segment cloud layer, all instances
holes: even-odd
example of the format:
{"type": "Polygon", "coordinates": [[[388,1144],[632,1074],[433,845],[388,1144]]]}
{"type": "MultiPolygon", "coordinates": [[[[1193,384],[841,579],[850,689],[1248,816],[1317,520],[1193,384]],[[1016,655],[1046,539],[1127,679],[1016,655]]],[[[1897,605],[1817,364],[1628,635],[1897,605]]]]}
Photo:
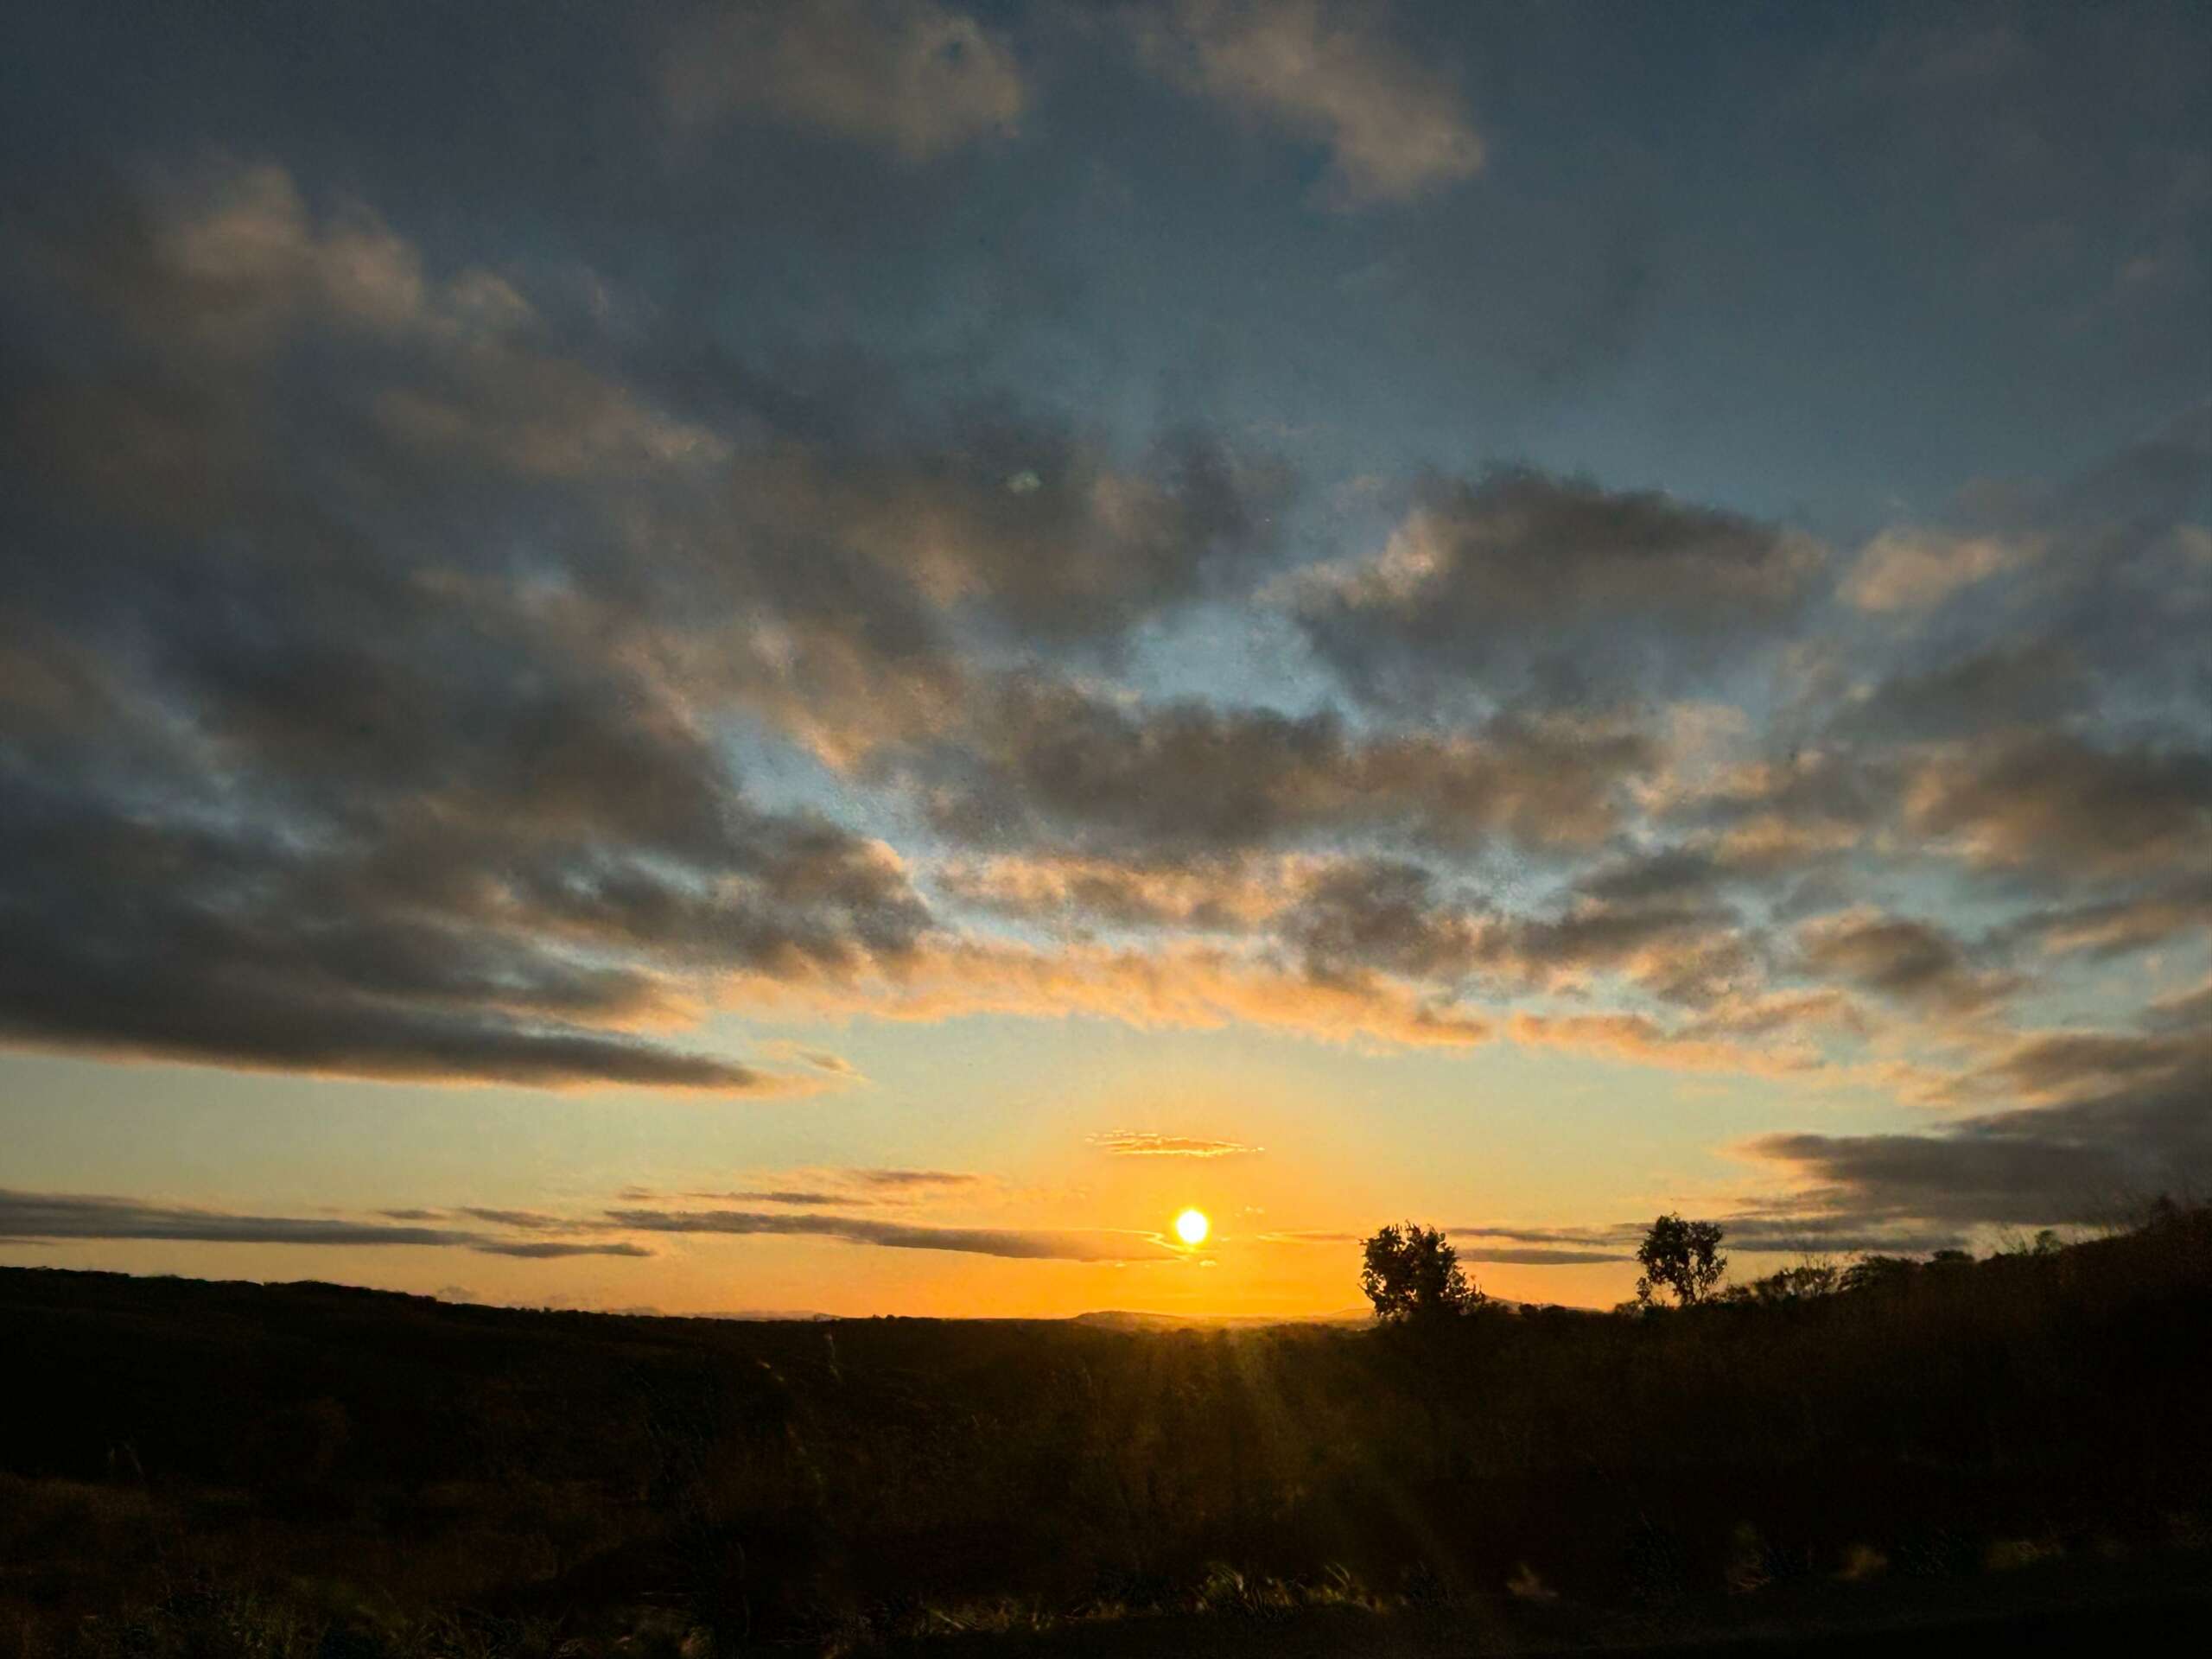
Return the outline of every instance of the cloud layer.
{"type": "MultiPolygon", "coordinates": [[[[1864,365],[1814,350],[1805,273],[1676,188],[1719,169],[1610,123],[1637,23],[1600,53],[1570,17],[1529,23],[1531,48],[1451,8],[1154,0],[1104,8],[781,1],[635,19],[569,14],[487,45],[459,13],[417,30],[364,24],[359,75],[311,29],[291,56],[226,33],[41,18],[54,43],[0,122],[21,155],[0,208],[0,1044],[86,1057],[392,1082],[665,1090],[730,1101],[874,1087],[839,1051],[869,1031],[990,1015],[1266,1033],[1450,1059],[1485,1045],[1756,1084],[1777,1116],[1740,1149],[1783,1215],[1844,1237],[1930,1237],[2078,1212],[2094,1192],[2196,1179],[2212,885],[2212,402],[2171,370],[2201,338],[2206,165],[2178,52],[2131,51],[2129,137],[2085,130],[2075,56],[2024,30],[1978,71],[2020,112],[2018,156],[1992,154],[1927,76],[1953,52],[1902,20],[1847,73],[1736,91],[1746,119],[1889,202],[1862,157],[1915,154],[1974,225],[1951,264],[1886,221],[1902,294],[1955,296],[1976,322],[1866,312],[1850,271],[1820,276],[1864,365]],[[1539,104],[1573,112],[1515,147],[1501,124],[1539,104]]],[[[698,1175],[697,1192],[634,1200],[632,1231],[768,1233],[1014,1255],[1096,1248],[875,1215],[972,1179],[955,1170],[698,1175]]],[[[524,1255],[613,1243],[490,1211],[359,1224],[524,1255]]],[[[294,1224],[81,1199],[27,1226],[244,1230],[294,1224]]],[[[1112,1154],[1228,1157],[1241,1143],[1130,1130],[1112,1154]]],[[[1492,1239],[1503,1250],[1618,1252],[1611,1237],[1492,1239]]]]}
{"type": "MultiPolygon", "coordinates": [[[[237,1214],[194,1207],[165,1206],[117,1197],[35,1192],[0,1189],[0,1239],[16,1242],[166,1241],[266,1246],[454,1248],[520,1259],[561,1259],[581,1256],[640,1258],[653,1254],[642,1245],[622,1240],[500,1236],[474,1229],[413,1224],[406,1221],[359,1221],[237,1214]]],[[[464,1212],[499,1224],[502,1212],[464,1212]]],[[[438,1212],[407,1212],[429,1220],[438,1212]]],[[[540,1230],[535,1223],[522,1229],[526,1233],[540,1230]]]]}

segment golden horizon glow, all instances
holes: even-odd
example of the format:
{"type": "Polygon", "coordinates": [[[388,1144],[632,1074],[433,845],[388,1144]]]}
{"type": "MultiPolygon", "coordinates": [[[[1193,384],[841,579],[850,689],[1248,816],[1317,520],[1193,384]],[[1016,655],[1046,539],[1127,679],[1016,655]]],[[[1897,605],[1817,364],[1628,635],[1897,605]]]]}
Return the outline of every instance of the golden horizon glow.
{"type": "Polygon", "coordinates": [[[1176,1234],[1185,1246],[1195,1247],[1204,1243],[1209,1235],[1211,1229],[1210,1220],[1203,1211],[1193,1207],[1185,1209],[1176,1217],[1174,1225],[1176,1234]]]}

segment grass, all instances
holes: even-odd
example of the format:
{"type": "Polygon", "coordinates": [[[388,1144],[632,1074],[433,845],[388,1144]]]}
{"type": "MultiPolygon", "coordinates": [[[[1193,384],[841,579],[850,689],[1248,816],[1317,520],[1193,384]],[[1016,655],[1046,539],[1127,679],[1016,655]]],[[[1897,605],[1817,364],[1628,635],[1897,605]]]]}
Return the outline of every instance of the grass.
{"type": "Polygon", "coordinates": [[[1903,1605],[1964,1586],[2002,1601],[2060,1573],[2202,1559],[2212,1505],[2212,1433],[2198,1352],[2212,1332],[2212,1214],[2196,1209],[2132,1232],[2050,1252],[1903,1270],[1853,1291],[1643,1316],[1496,1312],[1433,1330],[1127,1330],[1049,1322],[749,1324],[470,1308],[321,1285],[264,1287],[32,1270],[0,1270],[0,1332],[18,1406],[0,1421],[0,1655],[412,1656],[840,1651],[1077,1643],[1127,1629],[1455,1630],[1463,1651],[1711,1629],[1840,1596],[1903,1605]]]}

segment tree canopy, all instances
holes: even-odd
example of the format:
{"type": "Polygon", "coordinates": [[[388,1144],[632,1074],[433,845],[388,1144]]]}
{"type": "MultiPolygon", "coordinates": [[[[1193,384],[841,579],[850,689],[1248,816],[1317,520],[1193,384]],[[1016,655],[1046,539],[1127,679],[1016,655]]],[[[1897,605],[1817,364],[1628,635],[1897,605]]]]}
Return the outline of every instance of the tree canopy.
{"type": "Polygon", "coordinates": [[[1459,1265],[1456,1251],[1440,1230],[1408,1222],[1384,1226],[1364,1243],[1361,1284],[1379,1319],[1388,1322],[1420,1320],[1465,1313],[1483,1300],[1459,1265]]]}
{"type": "Polygon", "coordinates": [[[1709,1221],[1687,1221],[1676,1214],[1663,1214],[1655,1220],[1636,1254],[1645,1272],[1636,1287],[1638,1302],[1649,1303],[1656,1288],[1672,1293],[1677,1306],[1687,1306],[1712,1300],[1726,1272],[1729,1259],[1719,1250],[1724,1231],[1719,1224],[1709,1221]]]}

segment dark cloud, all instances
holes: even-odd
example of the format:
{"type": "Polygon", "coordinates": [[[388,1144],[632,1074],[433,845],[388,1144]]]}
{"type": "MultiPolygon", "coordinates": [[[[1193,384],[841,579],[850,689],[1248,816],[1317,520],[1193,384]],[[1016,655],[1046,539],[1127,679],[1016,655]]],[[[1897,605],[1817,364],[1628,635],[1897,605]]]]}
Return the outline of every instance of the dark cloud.
{"type": "Polygon", "coordinates": [[[672,1194],[642,1186],[624,1186],[616,1196],[633,1203],[654,1203],[678,1198],[730,1205],[766,1205],[799,1208],[897,1206],[923,1201],[934,1195],[981,1185],[986,1178],[972,1173],[920,1169],[863,1168],[801,1172],[823,1185],[809,1186],[773,1186],[728,1190],[695,1190],[672,1194]]]}
{"type": "MultiPolygon", "coordinates": [[[[1635,1260],[1632,1252],[1610,1249],[1462,1243],[1463,1229],[1446,1229],[1460,1262],[1472,1264],[1554,1266],[1618,1262],[1635,1260]]],[[[1314,1230],[1288,1230],[1259,1235],[1259,1243],[1314,1244],[1349,1244],[1360,1243],[1360,1235],[1314,1230]]]]}
{"type": "Polygon", "coordinates": [[[2101,959],[2154,947],[2171,939],[2212,933],[2212,874],[2164,882],[2155,881],[2122,899],[2050,906],[2025,914],[2011,925],[2014,934],[2036,939],[2045,950],[2059,956],[2077,953],[2101,959]]]}
{"type": "MultiPolygon", "coordinates": [[[[1729,1249],[1755,1254],[1887,1252],[1923,1253],[1957,1246],[1964,1238],[1957,1229],[1872,1224],[1860,1217],[1815,1211],[1746,1212],[1726,1205],[1718,1216],[1729,1249]]],[[[1646,1220],[1593,1226],[1529,1229],[1491,1225],[1446,1229],[1452,1240],[1498,1241],[1503,1244],[1529,1246],[1529,1258],[1550,1249],[1562,1260],[1631,1261],[1650,1224],[1646,1220]]],[[[1476,1255],[1492,1247],[1480,1242],[1460,1247],[1470,1260],[1522,1260],[1522,1255],[1476,1255]]]]}
{"type": "MultiPolygon", "coordinates": [[[[1830,1213],[1744,1213],[1731,1207],[1719,1216],[1729,1249],[1749,1254],[1921,1253],[1959,1246],[1966,1237],[1959,1228],[1872,1223],[1863,1217],[1830,1213]]],[[[1442,1229],[1464,1262],[1502,1265],[1560,1266],[1631,1262],[1650,1223],[1644,1221],[1597,1225],[1546,1228],[1491,1224],[1448,1226],[1442,1229]]],[[[1282,1231],[1261,1236],[1267,1242],[1338,1244],[1358,1243],[1359,1234],[1322,1231],[1282,1231]]]]}
{"type": "Polygon", "coordinates": [[[683,1197],[738,1204],[766,1204],[799,1207],[817,1207],[836,1205],[868,1205],[874,1201],[849,1194],[800,1189],[766,1189],[686,1192],[683,1197]]]}
{"type": "Polygon", "coordinates": [[[2212,683],[2195,641],[2212,620],[2212,405],[2185,410],[2057,487],[1968,492],[1945,524],[1892,525],[1866,546],[1843,591],[1859,604],[1880,597],[1897,626],[1852,641],[1856,652],[1878,661],[1884,677],[1849,687],[1850,702],[1834,711],[1830,732],[1846,740],[1887,742],[1974,739],[2004,732],[2012,741],[2059,731],[2078,738],[2108,722],[2151,748],[2200,743],[2212,683]]]}
{"type": "Polygon", "coordinates": [[[1015,415],[975,416],[950,442],[880,430],[874,439],[827,445],[735,418],[742,444],[563,350],[531,300],[505,278],[476,267],[438,272],[414,245],[361,205],[312,201],[282,168],[263,165],[116,188],[104,213],[70,211],[64,199],[41,222],[29,282],[10,297],[69,321],[89,308],[109,332],[111,363],[96,372],[72,357],[86,319],[40,332],[3,388],[13,427],[35,435],[46,464],[23,480],[10,527],[49,556],[0,572],[0,603],[33,643],[0,655],[0,790],[10,868],[39,877],[0,887],[17,948],[3,1033],[16,1041],[370,1077],[621,1083],[747,1092],[795,1086],[790,1077],[670,1046],[656,1033],[696,1012],[725,974],[815,983],[895,969],[934,924],[899,859],[881,844],[804,810],[764,811],[748,801],[717,723],[751,709],[841,764],[907,727],[957,725],[970,671],[955,648],[970,625],[1066,649],[1111,644],[1145,617],[1217,590],[1273,545],[1282,468],[1234,454],[1203,432],[1165,440],[1133,466],[1094,441],[1015,415]]]}
{"type": "Polygon", "coordinates": [[[1770,759],[1752,760],[1656,804],[1662,822],[1695,835],[1715,874],[1784,879],[1814,871],[1857,853],[1897,817],[1903,756],[1886,748],[1832,747],[1799,745],[1770,759]]]}
{"type": "Polygon", "coordinates": [[[919,1188],[968,1186],[980,1182],[985,1178],[974,1173],[912,1168],[877,1167],[845,1169],[838,1172],[842,1178],[868,1186],[909,1190],[919,1188]]]}
{"type": "Polygon", "coordinates": [[[944,449],[883,453],[785,445],[737,462],[729,490],[739,527],[760,553],[772,554],[796,580],[856,553],[868,560],[879,583],[912,585],[932,609],[982,611],[1024,639],[1050,645],[1116,637],[1140,620],[1249,574],[1274,545],[1277,517],[1292,495],[1293,478],[1280,464],[1232,452],[1213,435],[1190,430],[1160,442],[1138,467],[1121,467],[1099,446],[1042,423],[984,416],[944,449]]]}
{"type": "Polygon", "coordinates": [[[1006,682],[963,748],[926,756],[918,769],[939,826],[976,843],[1021,842],[1062,830],[1091,843],[1162,852],[1205,853],[1362,834],[1394,842],[1466,849],[1497,836],[1541,848],[1589,846],[1610,832],[1623,810],[1623,786],[1653,762],[1649,739],[1608,722],[1503,716],[1465,734],[1438,730],[1359,734],[1332,711],[1296,717],[1262,709],[1224,709],[1191,701],[1146,707],[1108,701],[1072,685],[1024,676],[1006,682]]]}
{"type": "MultiPolygon", "coordinates": [[[[48,429],[51,442],[153,446],[110,461],[154,486],[142,506],[64,466],[19,480],[8,527],[42,555],[0,568],[0,601],[30,642],[0,659],[0,906],[14,944],[0,976],[0,1033],[16,1043],[373,1077],[644,1084],[742,1092],[789,1086],[772,1073],[650,1036],[694,1001],[700,974],[831,970],[911,945],[927,914],[887,850],[809,814],[757,812],[688,695],[619,631],[580,629],[572,598],[599,567],[562,563],[557,537],[536,566],[476,538],[486,508],[523,510],[486,480],[474,498],[383,441],[376,384],[437,373],[514,395],[482,417],[518,447],[510,467],[557,496],[610,461],[690,467],[709,442],[583,368],[508,338],[519,298],[484,272],[435,281],[413,250],[363,209],[315,215],[281,169],[227,173],[169,199],[113,200],[114,221],[62,226],[121,245],[86,298],[111,315],[124,375],[98,378],[58,355],[15,378],[12,416],[38,425],[50,390],[146,398],[158,423],[48,429]],[[207,423],[161,413],[160,385],[185,385],[255,438],[216,458],[193,447],[207,423]],[[159,467],[181,444],[181,468],[216,480],[168,512],[159,467]],[[340,487],[328,470],[351,449],[357,474],[340,487]]],[[[92,254],[58,232],[48,265],[66,276],[92,254]]]]}
{"type": "Polygon", "coordinates": [[[1953,1224],[2036,1225],[2101,1220],[2149,1196],[2201,1190],[2212,1169],[2212,1120],[2202,1109],[2212,1086],[2212,1027],[2200,1001],[2183,1000],[2139,1030],[2067,1032],[2023,1037],[2005,1054],[1950,1084],[1954,1095],[2044,1102],[1959,1119],[1930,1131],[1866,1135],[1777,1134],[1750,1142],[1751,1154],[1790,1167],[1833,1207],[1878,1218],[1901,1217],[1953,1224]]]}
{"type": "Polygon", "coordinates": [[[1736,912],[1705,893],[1705,874],[1689,880],[1693,864],[1687,858],[1638,874],[1617,864],[1569,888],[1556,913],[1508,914],[1481,900],[1452,893],[1426,867],[1389,860],[1345,861],[1320,874],[1278,921],[1277,931],[1316,975],[1338,976],[1365,968],[1447,982],[1478,976],[1507,990],[1560,988],[1599,976],[1615,975],[1668,1001],[1702,1006],[1752,988],[1762,977],[1755,936],[1736,912]]]}
{"type": "Polygon", "coordinates": [[[1907,820],[1920,833],[1944,838],[1973,864],[1992,867],[2044,867],[2063,871],[2138,874],[2200,866],[2212,844],[2212,752],[2200,747],[2103,746],[2053,731],[1995,744],[1980,744],[1923,761],[1908,786],[1907,820]]]}
{"type": "MultiPolygon", "coordinates": [[[[242,1215],[181,1206],[164,1206],[109,1196],[32,1192],[0,1188],[0,1238],[16,1241],[131,1240],[273,1245],[447,1247],[524,1258],[592,1256],[646,1257],[653,1253],[638,1244],[617,1241],[552,1241],[504,1238],[473,1230],[375,1222],[242,1215]]],[[[507,1212],[467,1211],[493,1219],[507,1212]]]]}
{"type": "Polygon", "coordinates": [[[1366,969],[1379,969],[1422,979],[1455,980],[1468,975],[1488,950],[1493,918],[1440,892],[1438,880],[1427,868],[1402,861],[1378,859],[1345,861],[1321,873],[1280,921],[1277,929],[1317,976],[1339,977],[1366,969]]]}
{"type": "Polygon", "coordinates": [[[531,1231],[559,1229],[573,1224],[561,1217],[543,1212],[477,1206],[462,1206],[457,1213],[471,1218],[505,1227],[531,1231]]]}
{"type": "Polygon", "coordinates": [[[1822,561],[1821,548],[1802,535],[1653,493],[1611,493],[1591,482],[1524,469],[1496,472],[1477,482],[1434,480],[1379,555],[1306,573],[1295,613],[1316,649],[1366,696],[1421,702],[1473,689],[1503,698],[1535,692],[1567,702],[1659,694],[1713,677],[1730,648],[1770,634],[1795,614],[1822,561]]]}
{"type": "Polygon", "coordinates": [[[563,1259],[583,1256],[650,1257],[654,1252],[627,1242],[597,1243],[568,1241],[486,1239],[472,1244],[468,1247],[483,1253],[526,1259],[563,1259]]]}
{"type": "Polygon", "coordinates": [[[2060,645],[2046,643],[1997,647],[1920,671],[1909,671],[1884,683],[1865,699],[1847,706],[1835,721],[1835,728],[1846,736],[1870,738],[1878,742],[1919,741],[1968,738],[1993,730],[2049,726],[2082,707],[2088,691],[2081,664],[2060,645]]]}
{"type": "Polygon", "coordinates": [[[1946,931],[1926,921],[1863,910],[1817,918],[1801,925],[1796,938],[1806,968],[1815,976],[1835,978],[1897,1001],[1956,1014],[1982,1010],[2018,988],[2012,976],[1974,966],[1967,950],[1946,931]]]}
{"type": "Polygon", "coordinates": [[[1096,1262],[1164,1261],[1177,1259],[1174,1252],[1155,1237],[1147,1234],[982,1229],[901,1224],[828,1215],[786,1215],[728,1210],[694,1211],[634,1209],[609,1211],[607,1217],[617,1226],[639,1231],[743,1236],[762,1235],[822,1236],[885,1248],[970,1253],[1016,1259],[1096,1262]]]}

